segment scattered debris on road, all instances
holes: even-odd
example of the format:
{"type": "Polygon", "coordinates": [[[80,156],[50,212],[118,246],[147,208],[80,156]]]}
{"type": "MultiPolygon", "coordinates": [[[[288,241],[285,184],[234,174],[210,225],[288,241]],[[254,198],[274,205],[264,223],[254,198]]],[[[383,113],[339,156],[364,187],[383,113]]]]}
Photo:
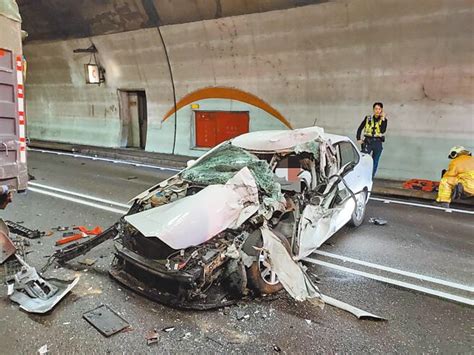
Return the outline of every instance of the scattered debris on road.
{"type": "Polygon", "coordinates": [[[55,230],[54,229],[58,231],[58,232],[65,231],[69,230],[69,227],[67,226],[59,226],[51,229],[55,230]]]}
{"type": "Polygon", "coordinates": [[[39,238],[45,234],[45,233],[38,230],[32,230],[17,223],[7,220],[5,222],[11,233],[13,233],[30,239],[34,239],[39,238]]]}
{"type": "Polygon", "coordinates": [[[63,237],[61,239],[57,240],[55,246],[59,246],[71,243],[71,242],[80,240],[80,239],[92,236],[96,236],[102,233],[103,231],[101,227],[100,226],[96,226],[96,227],[92,229],[88,229],[84,226],[76,226],[72,229],[79,232],[78,233],[72,232],[67,232],[63,233],[63,237]]]}
{"type": "Polygon", "coordinates": [[[44,355],[44,354],[48,353],[48,347],[46,343],[45,345],[41,346],[38,350],[38,352],[40,355],[44,355]]]}
{"type": "Polygon", "coordinates": [[[87,266],[91,266],[95,264],[96,260],[97,259],[86,258],[78,261],[79,263],[87,266]]]}
{"type": "Polygon", "coordinates": [[[28,265],[23,258],[25,254],[25,250],[20,247],[20,244],[14,244],[9,236],[9,231],[7,225],[0,219],[0,264],[4,266],[4,282],[7,286],[10,300],[19,304],[21,309],[31,313],[46,313],[53,309],[56,304],[68,294],[73,287],[78,283],[79,277],[69,281],[65,281],[53,278],[44,278],[37,272],[35,268],[28,265]]]}
{"type": "Polygon", "coordinates": [[[374,217],[369,219],[369,223],[371,223],[375,225],[386,225],[388,223],[385,219],[379,218],[374,218],[374,217]]]}
{"type": "Polygon", "coordinates": [[[114,311],[106,305],[102,305],[94,309],[83,314],[83,318],[86,320],[94,327],[104,336],[108,337],[121,331],[129,327],[129,323],[126,321],[114,311]]]}
{"type": "Polygon", "coordinates": [[[153,331],[149,334],[148,334],[146,338],[147,342],[148,347],[149,346],[153,344],[158,343],[159,339],[159,334],[157,330],[158,329],[153,329],[153,331]]]}
{"type": "Polygon", "coordinates": [[[90,229],[89,229],[84,226],[76,226],[72,229],[77,230],[78,230],[83,233],[90,236],[94,235],[98,235],[102,233],[103,231],[101,227],[99,226],[94,227],[96,228],[90,229]]]}
{"type": "Polygon", "coordinates": [[[324,303],[343,310],[347,311],[355,316],[359,319],[364,320],[368,320],[385,321],[386,319],[363,310],[333,298],[322,294],[322,299],[324,303]]]}
{"type": "Polygon", "coordinates": [[[75,234],[64,236],[60,239],[56,241],[55,245],[58,246],[64,245],[83,238],[87,237],[87,235],[81,232],[82,233],[75,234]]]}

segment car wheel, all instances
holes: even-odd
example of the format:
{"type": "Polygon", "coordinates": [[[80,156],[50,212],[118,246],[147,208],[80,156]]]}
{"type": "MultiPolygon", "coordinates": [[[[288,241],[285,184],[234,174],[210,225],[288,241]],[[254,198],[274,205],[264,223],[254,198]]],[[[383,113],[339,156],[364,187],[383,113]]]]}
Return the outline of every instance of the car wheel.
{"type": "MultiPolygon", "coordinates": [[[[267,252],[263,249],[258,252],[258,260],[253,263],[247,270],[247,276],[250,288],[256,292],[262,294],[272,294],[280,291],[283,287],[276,274],[271,268],[267,252]]],[[[291,249],[289,244],[286,238],[282,236],[279,236],[288,251],[291,249]]],[[[258,248],[262,246],[263,244],[262,240],[260,239],[256,246],[258,248]]]]}
{"type": "Polygon", "coordinates": [[[367,193],[365,190],[356,195],[356,200],[357,200],[355,209],[352,215],[350,223],[352,226],[356,227],[360,226],[363,222],[365,216],[366,206],[367,197],[367,193]]]}

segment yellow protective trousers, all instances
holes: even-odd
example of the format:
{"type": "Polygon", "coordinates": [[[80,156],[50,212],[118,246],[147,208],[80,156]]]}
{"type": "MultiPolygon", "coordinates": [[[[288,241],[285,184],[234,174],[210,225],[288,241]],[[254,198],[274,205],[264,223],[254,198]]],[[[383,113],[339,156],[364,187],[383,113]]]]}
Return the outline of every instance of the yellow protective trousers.
{"type": "Polygon", "coordinates": [[[471,195],[474,195],[474,171],[469,171],[458,174],[457,176],[443,177],[440,181],[438,196],[436,200],[438,202],[445,202],[449,203],[451,202],[453,190],[456,185],[460,183],[463,187],[464,193],[471,195]]]}

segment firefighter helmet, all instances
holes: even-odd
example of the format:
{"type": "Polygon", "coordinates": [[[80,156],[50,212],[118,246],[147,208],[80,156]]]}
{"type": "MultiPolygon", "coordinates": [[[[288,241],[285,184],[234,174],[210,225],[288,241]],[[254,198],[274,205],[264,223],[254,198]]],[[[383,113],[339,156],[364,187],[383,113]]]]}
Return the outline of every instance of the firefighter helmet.
{"type": "Polygon", "coordinates": [[[467,150],[462,146],[455,146],[450,149],[450,152],[448,156],[449,159],[453,159],[461,155],[465,154],[470,155],[470,152],[467,150]]]}

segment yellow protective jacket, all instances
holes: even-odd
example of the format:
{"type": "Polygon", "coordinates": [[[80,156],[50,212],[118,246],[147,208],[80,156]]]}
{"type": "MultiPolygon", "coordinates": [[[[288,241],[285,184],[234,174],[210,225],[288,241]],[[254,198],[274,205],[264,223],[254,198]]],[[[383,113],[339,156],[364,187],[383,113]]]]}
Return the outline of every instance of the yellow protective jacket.
{"type": "Polygon", "coordinates": [[[474,195],[474,157],[466,155],[461,155],[452,160],[446,172],[440,182],[440,183],[437,201],[442,202],[450,202],[451,200],[452,189],[459,183],[463,184],[464,192],[471,195],[474,195]]]}
{"type": "Polygon", "coordinates": [[[451,161],[449,165],[448,169],[443,176],[443,178],[457,177],[458,175],[469,172],[474,172],[474,157],[466,155],[460,155],[451,161]]]}

